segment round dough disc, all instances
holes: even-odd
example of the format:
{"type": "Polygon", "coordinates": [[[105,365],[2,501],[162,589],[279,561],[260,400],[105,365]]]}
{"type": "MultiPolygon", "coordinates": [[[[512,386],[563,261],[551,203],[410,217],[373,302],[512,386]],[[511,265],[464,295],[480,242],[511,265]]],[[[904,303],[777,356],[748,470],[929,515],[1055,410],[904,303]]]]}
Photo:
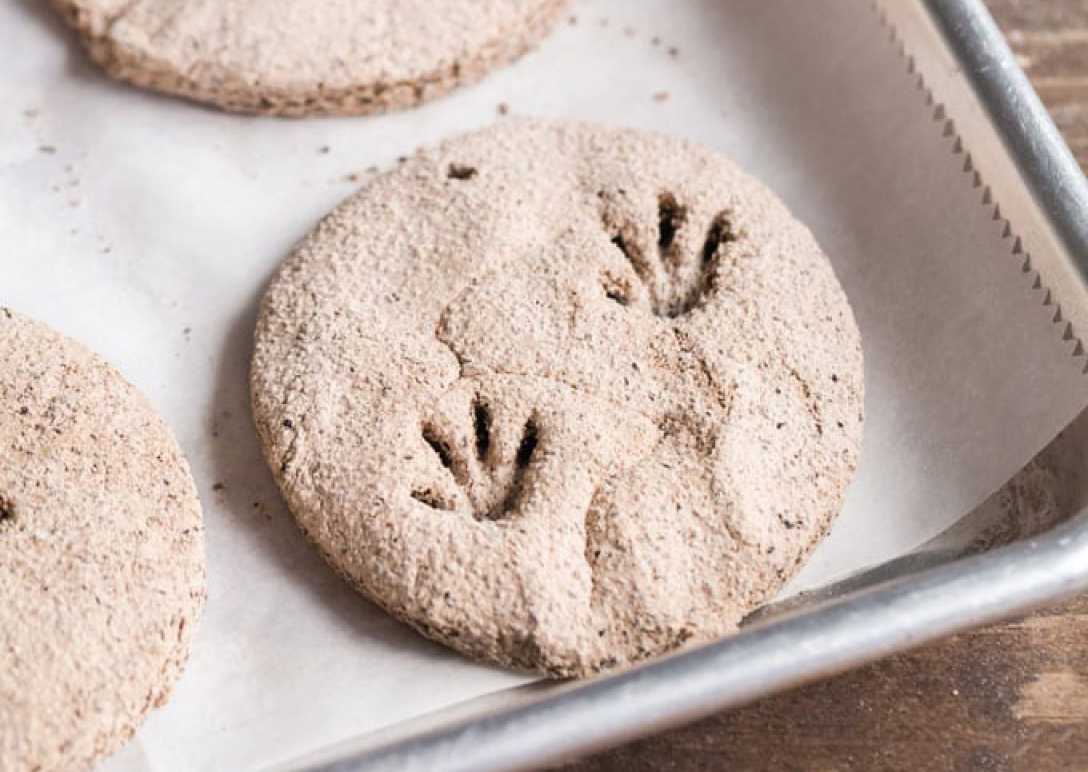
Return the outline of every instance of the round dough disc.
{"type": "Polygon", "coordinates": [[[188,466],[172,436],[146,399],[98,356],[42,325],[0,307],[0,529],[0,768],[8,772],[70,772],[87,769],[127,740],[148,711],[166,700],[188,654],[192,632],[204,599],[203,529],[201,512],[188,466]]]}
{"type": "Polygon", "coordinates": [[[253,406],[263,448],[296,519],[331,564],[363,593],[427,635],[476,657],[559,675],[584,674],[722,634],[775,593],[827,530],[855,468],[862,431],[862,362],[858,331],[843,291],[813,237],[770,192],[716,152],[667,136],[570,122],[512,120],[424,151],[350,198],[319,224],[287,260],[261,303],[252,373],[253,406]]]}
{"type": "Polygon", "coordinates": [[[112,76],[137,85],[206,102],[231,111],[279,115],[364,114],[407,108],[445,93],[458,85],[473,82],[492,68],[509,62],[535,45],[551,29],[567,0],[218,0],[52,0],[68,21],[77,28],[92,58],[112,76]]]}

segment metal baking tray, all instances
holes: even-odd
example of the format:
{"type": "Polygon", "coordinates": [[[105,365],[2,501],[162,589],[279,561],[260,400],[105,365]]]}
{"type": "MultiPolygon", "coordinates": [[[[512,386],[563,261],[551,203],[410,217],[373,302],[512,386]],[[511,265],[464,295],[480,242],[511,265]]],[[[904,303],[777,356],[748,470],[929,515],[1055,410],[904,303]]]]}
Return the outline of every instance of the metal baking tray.
{"type": "Polygon", "coordinates": [[[1088,405],[1087,357],[1079,337],[1088,327],[1088,192],[1083,177],[978,0],[637,0],[572,0],[568,17],[532,54],[441,100],[404,113],[368,118],[277,120],[230,115],[111,82],[85,60],[72,34],[42,0],[0,3],[0,91],[15,109],[0,111],[0,302],[43,320],[100,352],[150,397],[177,435],[194,471],[207,521],[209,598],[186,670],[174,693],[102,772],[266,772],[270,770],[493,770],[540,767],[760,697],[1088,587],[1088,514],[1032,536],[1036,523],[1012,522],[988,497],[1088,405]],[[865,347],[868,416],[861,464],[841,515],[788,591],[728,638],[611,675],[571,684],[539,683],[467,660],[422,639],[368,604],[335,576],[296,530],[261,457],[248,416],[247,373],[257,298],[292,243],[371,173],[420,147],[500,119],[504,113],[590,119],[674,133],[722,149],[774,189],[824,245],[857,313],[865,347]]]}
{"type": "MultiPolygon", "coordinates": [[[[1010,514],[989,501],[916,551],[759,611],[740,633],[697,649],[665,657],[625,672],[529,694],[499,710],[488,710],[486,701],[458,720],[438,719],[358,751],[344,746],[325,759],[296,767],[311,772],[360,772],[364,770],[499,770],[532,768],[569,759],[656,732],[975,627],[1088,590],[1088,509],[1062,513],[1067,519],[1040,534],[1003,543],[1029,526],[1000,522],[1010,514]]],[[[1024,272],[1039,271],[1049,291],[1044,298],[1076,357],[1084,354],[1079,335],[1088,328],[1088,187],[1078,166],[981,0],[877,0],[871,7],[937,121],[943,122],[968,170],[987,168],[983,205],[996,207],[994,218],[1005,221],[1024,272]]]]}

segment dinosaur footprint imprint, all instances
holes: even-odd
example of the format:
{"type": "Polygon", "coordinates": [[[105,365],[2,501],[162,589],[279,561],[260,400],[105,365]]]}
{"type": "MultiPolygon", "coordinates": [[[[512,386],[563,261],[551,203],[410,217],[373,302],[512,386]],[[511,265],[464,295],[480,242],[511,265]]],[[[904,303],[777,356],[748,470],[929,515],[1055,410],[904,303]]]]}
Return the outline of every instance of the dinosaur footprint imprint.
{"type": "Polygon", "coordinates": [[[689,312],[700,304],[712,288],[718,262],[723,246],[735,239],[726,211],[716,214],[702,233],[701,243],[695,240],[699,234],[691,232],[697,225],[691,221],[688,209],[680,204],[672,193],[664,192],[658,197],[657,210],[656,243],[650,244],[644,229],[624,217],[610,217],[609,197],[602,193],[606,206],[602,219],[614,245],[626,258],[642,286],[642,291],[610,276],[605,279],[605,296],[622,305],[630,305],[639,297],[648,295],[649,305],[654,314],[667,318],[676,318],[689,312]]]}
{"type": "Polygon", "coordinates": [[[422,425],[422,437],[442,469],[429,484],[413,487],[412,498],[436,510],[470,513],[475,519],[495,521],[507,519],[516,513],[537,448],[539,435],[536,419],[532,416],[522,425],[518,434],[506,436],[514,426],[498,427],[490,407],[479,395],[472,402],[470,414],[452,422],[428,421],[422,425]]]}

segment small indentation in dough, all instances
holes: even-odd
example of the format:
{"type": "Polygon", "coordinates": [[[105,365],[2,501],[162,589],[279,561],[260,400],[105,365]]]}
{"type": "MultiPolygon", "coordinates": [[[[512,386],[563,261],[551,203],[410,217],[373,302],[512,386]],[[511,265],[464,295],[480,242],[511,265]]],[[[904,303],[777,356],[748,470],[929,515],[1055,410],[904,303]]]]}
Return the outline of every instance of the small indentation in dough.
{"type": "Polygon", "coordinates": [[[16,516],[15,504],[7,497],[0,495],[0,525],[5,523],[14,521],[16,516]]]}
{"type": "Polygon", "coordinates": [[[716,255],[721,244],[735,240],[735,236],[732,232],[729,222],[724,213],[719,213],[713,220],[708,230],[701,254],[701,265],[705,272],[716,255]]]}
{"type": "Polygon", "coordinates": [[[525,428],[525,432],[517,453],[516,460],[516,466],[520,469],[527,467],[537,446],[538,440],[538,431],[534,421],[530,419],[525,428]]]}
{"type": "Polygon", "coordinates": [[[444,468],[452,469],[452,457],[449,446],[437,437],[433,427],[428,425],[423,427],[423,438],[432,449],[438,457],[444,468]]]}
{"type": "Polygon", "coordinates": [[[412,498],[434,509],[445,511],[452,511],[454,508],[453,504],[447,501],[432,490],[425,489],[423,490],[416,490],[411,493],[412,498]]]}
{"type": "Polygon", "coordinates": [[[623,234],[616,234],[611,240],[614,246],[616,246],[625,257],[633,263],[635,262],[631,251],[628,247],[622,235],[623,234]]]}
{"type": "Polygon", "coordinates": [[[622,306],[627,306],[630,301],[619,289],[606,287],[605,290],[605,295],[611,300],[622,306]]]}
{"type": "Polygon", "coordinates": [[[478,398],[475,402],[473,408],[477,455],[481,461],[485,461],[488,457],[491,443],[490,434],[491,417],[487,405],[478,398]]]}
{"type": "Polygon", "coordinates": [[[658,230],[659,234],[658,247],[663,256],[669,252],[673,244],[677,232],[686,219],[686,209],[680,206],[672,193],[666,192],[659,197],[658,208],[658,230]]]}
{"type": "Polygon", "coordinates": [[[530,419],[525,426],[522,438],[515,457],[513,475],[503,496],[497,505],[482,515],[476,513],[477,519],[485,519],[495,521],[503,520],[510,516],[516,508],[522,495],[525,481],[525,475],[538,444],[538,430],[534,420],[530,419]]]}
{"type": "Polygon", "coordinates": [[[792,520],[783,512],[777,512],[777,518],[783,527],[788,530],[791,530],[803,524],[803,519],[799,517],[792,520]]]}
{"type": "Polygon", "coordinates": [[[470,180],[476,176],[478,171],[475,167],[459,164],[451,163],[447,170],[447,177],[451,179],[460,180],[470,180]]]}

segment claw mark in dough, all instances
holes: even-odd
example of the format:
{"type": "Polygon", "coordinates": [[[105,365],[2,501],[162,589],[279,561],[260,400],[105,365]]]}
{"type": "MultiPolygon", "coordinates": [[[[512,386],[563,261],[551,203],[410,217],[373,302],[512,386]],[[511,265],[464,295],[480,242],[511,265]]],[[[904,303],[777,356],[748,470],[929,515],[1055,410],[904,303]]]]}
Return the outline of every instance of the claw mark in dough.
{"type": "Polygon", "coordinates": [[[437,424],[425,423],[422,428],[422,438],[444,469],[448,470],[461,494],[454,498],[440,493],[441,485],[424,485],[412,490],[411,497],[435,510],[452,511],[467,507],[476,520],[501,521],[514,515],[521,501],[527,475],[533,463],[540,440],[540,432],[535,418],[531,417],[525,423],[513,458],[503,458],[494,437],[494,417],[492,407],[479,396],[473,402],[470,415],[465,418],[472,426],[472,449],[468,451],[445,437],[437,424]]]}
{"type": "MultiPolygon", "coordinates": [[[[606,219],[605,226],[611,235],[611,242],[625,257],[648,293],[652,310],[656,315],[671,319],[685,315],[701,304],[712,289],[722,245],[736,240],[726,213],[720,212],[714,216],[706,229],[701,248],[697,254],[688,254],[680,235],[689,224],[689,211],[667,190],[658,197],[657,238],[655,249],[639,243],[637,236],[638,229],[628,222],[610,226],[606,219]]],[[[631,293],[613,279],[605,282],[604,290],[607,297],[620,305],[627,306],[632,302],[631,293]]]]}
{"type": "Polygon", "coordinates": [[[14,503],[8,498],[0,494],[0,525],[6,522],[14,521],[16,514],[14,503]]]}

